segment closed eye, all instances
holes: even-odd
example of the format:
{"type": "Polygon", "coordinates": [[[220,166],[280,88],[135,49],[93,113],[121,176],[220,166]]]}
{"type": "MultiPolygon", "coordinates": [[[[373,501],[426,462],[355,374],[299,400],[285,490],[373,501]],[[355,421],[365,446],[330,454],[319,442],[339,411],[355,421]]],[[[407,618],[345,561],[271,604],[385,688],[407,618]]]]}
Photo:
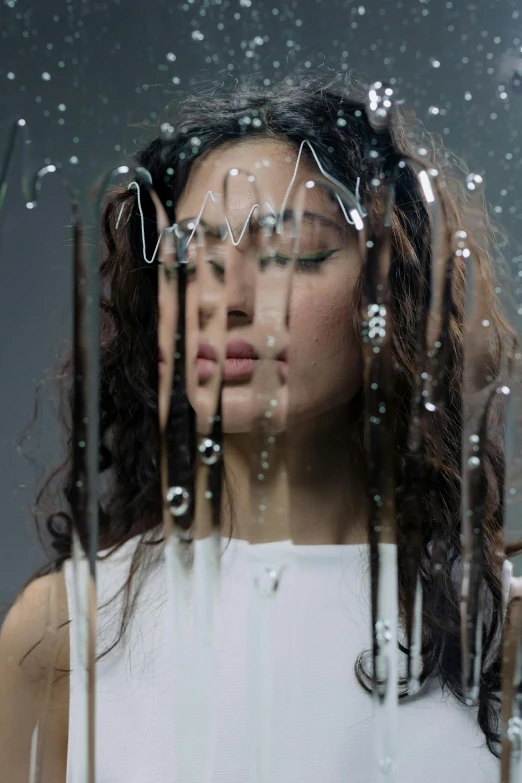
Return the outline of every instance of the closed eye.
{"type": "MultiPolygon", "coordinates": [[[[164,267],[164,273],[167,279],[169,280],[177,275],[177,265],[167,265],[162,262],[157,262],[164,267]]],[[[213,260],[208,260],[208,262],[215,270],[218,275],[223,275],[225,270],[223,265],[213,260]]],[[[196,264],[187,264],[185,268],[186,270],[186,275],[188,279],[192,279],[194,277],[196,270],[196,264]]]]}
{"type": "Polygon", "coordinates": [[[332,255],[340,250],[339,248],[324,252],[313,254],[300,256],[297,260],[297,264],[298,268],[317,268],[332,256],[332,255]]]}
{"type": "MultiPolygon", "coordinates": [[[[317,269],[341,248],[335,248],[330,250],[313,254],[303,255],[297,258],[296,263],[298,269],[317,269]]],[[[279,253],[269,257],[261,257],[260,262],[261,269],[266,268],[272,262],[280,266],[285,266],[290,262],[290,257],[279,253]]],[[[223,276],[225,272],[225,266],[218,262],[208,258],[208,263],[212,266],[218,276],[223,276]]],[[[188,279],[192,279],[196,271],[196,264],[189,264],[185,267],[188,279]]],[[[166,272],[171,271],[166,268],[166,272]]]]}
{"type": "MultiPolygon", "coordinates": [[[[335,253],[341,249],[337,248],[328,251],[318,252],[318,253],[299,256],[296,261],[297,269],[317,268],[335,253]]],[[[261,268],[265,267],[272,261],[279,265],[284,266],[290,261],[290,257],[279,253],[272,257],[264,257],[260,259],[261,268]]]]}

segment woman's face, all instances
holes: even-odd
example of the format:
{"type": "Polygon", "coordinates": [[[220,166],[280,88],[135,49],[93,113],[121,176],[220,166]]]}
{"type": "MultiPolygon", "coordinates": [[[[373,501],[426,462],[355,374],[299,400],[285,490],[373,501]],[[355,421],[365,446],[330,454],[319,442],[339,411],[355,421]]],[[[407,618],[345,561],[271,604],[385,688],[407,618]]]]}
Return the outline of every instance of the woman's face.
{"type": "MultiPolygon", "coordinates": [[[[353,327],[353,292],[360,270],[359,242],[353,225],[348,225],[339,207],[322,186],[306,187],[312,178],[320,178],[320,171],[302,157],[296,172],[297,152],[285,143],[272,140],[251,140],[206,153],[193,167],[175,213],[178,225],[199,215],[205,202],[201,224],[218,226],[226,217],[232,229],[223,240],[199,230],[189,244],[190,275],[187,290],[187,383],[189,399],[201,421],[214,413],[219,385],[218,365],[209,358],[213,352],[224,360],[222,404],[223,430],[229,433],[250,431],[255,411],[260,372],[268,372],[267,382],[274,390],[272,425],[282,428],[288,423],[298,424],[348,404],[361,385],[360,348],[353,327]],[[296,193],[303,213],[295,268],[290,277],[284,263],[259,272],[259,257],[267,254],[261,229],[256,229],[256,216],[279,212],[295,172],[294,184],[284,208],[296,209],[296,193]],[[255,359],[269,354],[280,359],[266,363],[255,359]],[[228,177],[225,193],[223,180],[234,168],[240,172],[228,177]],[[280,315],[288,303],[288,319],[280,315]]],[[[165,423],[170,389],[177,313],[175,287],[160,277],[159,310],[160,353],[165,359],[160,364],[160,417],[165,423]]],[[[276,251],[279,257],[289,256],[292,226],[287,221],[276,251]]]]}

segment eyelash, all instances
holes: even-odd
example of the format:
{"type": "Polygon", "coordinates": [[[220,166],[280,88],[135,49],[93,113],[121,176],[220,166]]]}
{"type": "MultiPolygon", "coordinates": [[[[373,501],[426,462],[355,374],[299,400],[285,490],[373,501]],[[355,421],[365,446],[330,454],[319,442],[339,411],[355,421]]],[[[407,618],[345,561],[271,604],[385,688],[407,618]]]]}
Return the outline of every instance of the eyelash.
{"type": "Polygon", "coordinates": [[[333,249],[325,252],[302,256],[297,259],[297,264],[299,268],[299,263],[304,264],[304,268],[317,268],[326,261],[334,254],[340,249],[333,249]]]}
{"type": "MultiPolygon", "coordinates": [[[[340,249],[334,249],[324,252],[301,256],[296,261],[298,269],[317,269],[336,252],[340,249]]],[[[209,262],[215,269],[218,274],[224,274],[224,267],[216,262],[209,260],[209,262]]],[[[288,256],[284,256],[276,253],[275,257],[276,263],[284,262],[285,264],[290,260],[288,256]]],[[[196,270],[195,264],[187,266],[187,277],[192,278],[196,270]]],[[[261,262],[266,261],[266,259],[261,259],[261,262]]]]}

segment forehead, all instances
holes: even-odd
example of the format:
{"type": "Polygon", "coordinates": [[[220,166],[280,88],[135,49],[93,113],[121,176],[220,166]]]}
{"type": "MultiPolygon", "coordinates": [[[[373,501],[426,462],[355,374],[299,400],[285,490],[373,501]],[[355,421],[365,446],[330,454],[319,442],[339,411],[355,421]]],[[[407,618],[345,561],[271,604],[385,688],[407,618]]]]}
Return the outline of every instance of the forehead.
{"type": "Polygon", "coordinates": [[[187,183],[177,205],[176,216],[179,222],[198,213],[209,190],[214,194],[224,194],[225,178],[230,170],[237,169],[241,172],[238,177],[228,177],[227,200],[227,211],[239,211],[248,210],[258,195],[263,202],[267,201],[276,211],[280,209],[291,181],[295,177],[293,184],[297,189],[312,177],[320,176],[319,169],[302,155],[296,171],[297,150],[283,141],[263,139],[238,142],[233,145],[212,150],[196,162],[191,170],[187,183]],[[249,183],[243,172],[255,176],[255,183],[249,183]]]}

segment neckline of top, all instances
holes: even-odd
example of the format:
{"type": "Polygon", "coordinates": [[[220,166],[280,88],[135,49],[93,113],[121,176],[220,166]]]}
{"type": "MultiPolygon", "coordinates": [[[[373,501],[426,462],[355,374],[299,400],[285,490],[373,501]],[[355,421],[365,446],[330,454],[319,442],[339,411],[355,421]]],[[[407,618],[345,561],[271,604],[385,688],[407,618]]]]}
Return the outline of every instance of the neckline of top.
{"type": "MultiPolygon", "coordinates": [[[[299,555],[310,556],[318,555],[333,556],[337,556],[342,553],[356,553],[368,551],[369,547],[368,543],[334,544],[296,544],[290,539],[258,543],[252,543],[244,539],[221,537],[226,549],[229,546],[246,549],[253,552],[266,553],[284,551],[292,551],[299,555]]],[[[396,547],[396,544],[383,544],[384,547],[396,547]]]]}
{"type": "MultiPolygon", "coordinates": [[[[253,543],[245,539],[225,536],[221,536],[221,547],[223,552],[233,548],[240,549],[256,554],[263,554],[291,552],[297,555],[306,557],[323,556],[338,556],[342,554],[367,552],[369,548],[368,543],[334,544],[296,544],[290,539],[257,543],[253,543]]],[[[125,557],[130,550],[139,545],[142,540],[142,534],[138,534],[127,541],[112,554],[111,560],[125,557]]],[[[144,537],[145,541],[156,538],[157,534],[152,535],[150,530],[144,537]]],[[[209,543],[210,539],[197,539],[195,543],[199,548],[203,542],[209,543]]],[[[107,556],[110,550],[106,549],[98,552],[98,557],[107,556]]],[[[392,547],[396,548],[396,544],[382,544],[384,548],[392,547]]]]}

